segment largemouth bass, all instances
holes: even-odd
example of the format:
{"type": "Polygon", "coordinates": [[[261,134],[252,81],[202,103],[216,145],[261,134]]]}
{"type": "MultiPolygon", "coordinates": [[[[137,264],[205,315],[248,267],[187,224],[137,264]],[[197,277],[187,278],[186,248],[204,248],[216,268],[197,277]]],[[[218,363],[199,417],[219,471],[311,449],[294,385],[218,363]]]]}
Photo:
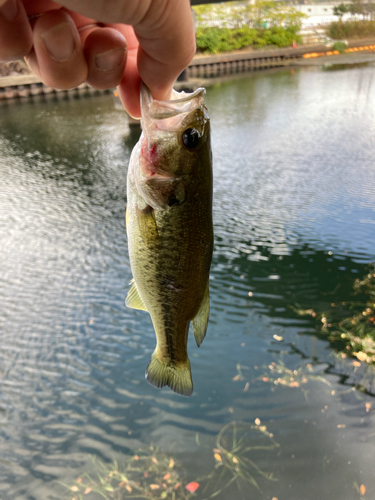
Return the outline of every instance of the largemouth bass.
{"type": "Polygon", "coordinates": [[[169,386],[175,392],[189,397],[193,390],[190,363],[187,352],[188,330],[191,321],[198,348],[205,337],[209,314],[209,273],[213,248],[212,197],[212,158],[210,142],[210,121],[204,101],[205,90],[201,88],[190,94],[174,91],[170,101],[155,101],[143,84],[141,90],[142,134],[132,153],[128,170],[127,189],[127,211],[126,218],[129,253],[133,279],[126,301],[128,307],[149,311],[155,331],[157,343],[146,371],[146,380],[155,387],[169,386]]]}

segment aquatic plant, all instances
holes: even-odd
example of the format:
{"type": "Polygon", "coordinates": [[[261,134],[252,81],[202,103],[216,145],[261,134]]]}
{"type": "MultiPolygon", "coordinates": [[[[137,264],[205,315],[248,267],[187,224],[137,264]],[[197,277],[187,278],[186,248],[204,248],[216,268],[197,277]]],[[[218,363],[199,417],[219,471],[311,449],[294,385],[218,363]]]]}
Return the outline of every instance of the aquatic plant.
{"type": "Polygon", "coordinates": [[[272,481],[277,481],[272,472],[264,472],[254,461],[254,452],[275,450],[280,446],[274,439],[273,434],[268,431],[266,426],[257,418],[254,424],[242,422],[233,421],[224,426],[218,435],[216,441],[216,446],[213,450],[214,456],[216,463],[214,471],[207,478],[208,480],[204,488],[202,493],[210,493],[207,499],[215,497],[224,491],[233,483],[235,483],[239,491],[249,491],[249,486],[255,487],[258,491],[262,491],[258,482],[260,477],[272,481]]]}
{"type": "Polygon", "coordinates": [[[235,483],[240,491],[251,486],[261,491],[258,481],[260,477],[273,481],[277,480],[272,473],[263,471],[254,460],[254,452],[275,450],[279,447],[273,436],[257,418],[254,424],[250,423],[233,421],[225,425],[217,436],[213,450],[213,470],[208,474],[187,483],[186,478],[186,473],[178,461],[152,446],[148,450],[140,451],[128,458],[121,464],[116,461],[110,464],[106,464],[91,456],[95,474],[86,473],[81,476],[71,485],[64,484],[71,500],[79,500],[102,497],[107,500],[121,500],[131,498],[189,500],[199,488],[200,498],[207,500],[215,497],[235,483]]]}
{"type": "Polygon", "coordinates": [[[320,330],[335,346],[345,357],[349,355],[355,357],[360,361],[369,365],[375,367],[375,264],[369,265],[367,274],[361,279],[356,279],[353,285],[354,295],[362,295],[365,300],[349,300],[338,303],[332,303],[330,311],[325,311],[319,312],[312,309],[303,309],[296,305],[291,307],[299,316],[309,315],[313,317],[321,323],[320,330]]]}
{"type": "Polygon", "coordinates": [[[156,498],[161,499],[166,498],[174,500],[178,498],[184,500],[190,498],[191,494],[182,483],[178,471],[178,465],[173,458],[161,453],[159,449],[152,446],[148,450],[140,451],[128,458],[121,465],[116,461],[110,464],[106,464],[97,460],[95,456],[91,457],[95,471],[95,477],[86,473],[80,477],[70,486],[64,485],[68,488],[71,500],[80,500],[99,495],[107,500],[121,500],[125,498],[156,498]]]}

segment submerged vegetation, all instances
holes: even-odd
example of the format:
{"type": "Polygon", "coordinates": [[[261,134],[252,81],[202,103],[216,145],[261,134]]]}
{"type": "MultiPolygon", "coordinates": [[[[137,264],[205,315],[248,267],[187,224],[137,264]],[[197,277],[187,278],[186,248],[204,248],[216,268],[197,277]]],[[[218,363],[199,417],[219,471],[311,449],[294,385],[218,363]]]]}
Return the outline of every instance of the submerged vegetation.
{"type": "Polygon", "coordinates": [[[98,461],[93,456],[92,460],[95,471],[95,477],[86,474],[76,480],[74,484],[68,487],[72,500],[80,500],[84,498],[95,498],[99,495],[106,499],[141,498],[166,498],[174,500],[177,494],[179,499],[186,499],[190,497],[189,489],[184,488],[180,479],[175,461],[151,446],[149,450],[141,451],[129,458],[124,464],[120,465],[115,461],[111,464],[105,464],[98,461]]]}
{"type": "Polygon", "coordinates": [[[345,357],[349,355],[357,358],[359,361],[375,367],[375,265],[371,264],[366,275],[361,279],[356,279],[353,286],[354,291],[353,295],[361,300],[350,300],[339,303],[332,303],[330,311],[316,311],[313,309],[301,309],[298,305],[292,308],[299,316],[309,315],[315,318],[321,323],[321,331],[335,346],[342,354],[345,357]]]}
{"type": "Polygon", "coordinates": [[[158,449],[151,446],[148,450],[140,451],[126,460],[123,464],[119,464],[115,461],[111,464],[106,464],[92,459],[95,471],[93,475],[85,474],[80,477],[71,485],[64,485],[67,489],[71,500],[80,500],[94,498],[103,498],[107,500],[119,500],[130,498],[189,500],[199,488],[200,497],[205,499],[214,498],[234,483],[238,486],[239,491],[246,490],[251,486],[262,492],[258,482],[259,478],[275,481],[273,474],[262,470],[254,461],[254,452],[271,451],[280,447],[274,439],[272,434],[268,432],[266,427],[257,418],[254,424],[234,421],[224,426],[216,438],[212,459],[213,467],[212,472],[193,481],[187,482],[181,465],[174,458],[163,453],[158,449]]]}
{"type": "Polygon", "coordinates": [[[298,34],[304,15],[292,7],[270,0],[256,0],[253,4],[243,1],[215,4],[203,5],[194,8],[196,14],[197,26],[196,36],[198,50],[202,52],[215,53],[230,51],[251,47],[277,46],[282,47],[292,45],[293,41],[300,42],[301,38],[298,34]]]}

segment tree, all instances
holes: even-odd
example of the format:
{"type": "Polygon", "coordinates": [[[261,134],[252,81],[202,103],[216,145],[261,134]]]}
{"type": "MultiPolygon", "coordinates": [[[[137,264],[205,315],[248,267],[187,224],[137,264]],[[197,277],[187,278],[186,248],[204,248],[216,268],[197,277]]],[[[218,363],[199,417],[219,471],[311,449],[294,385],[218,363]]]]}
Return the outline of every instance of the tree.
{"type": "Polygon", "coordinates": [[[339,17],[341,21],[343,14],[350,12],[349,11],[349,5],[347,4],[341,4],[339,5],[334,7],[333,9],[333,13],[334,15],[339,17]]]}

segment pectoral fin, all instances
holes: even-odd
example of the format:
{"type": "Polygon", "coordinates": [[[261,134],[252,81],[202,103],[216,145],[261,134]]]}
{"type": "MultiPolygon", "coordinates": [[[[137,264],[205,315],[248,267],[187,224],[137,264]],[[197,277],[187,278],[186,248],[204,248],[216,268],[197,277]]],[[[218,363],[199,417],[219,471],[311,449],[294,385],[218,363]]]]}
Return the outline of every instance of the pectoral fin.
{"type": "Polygon", "coordinates": [[[125,303],[127,307],[140,310],[144,310],[147,311],[147,309],[140,295],[135,282],[133,278],[130,283],[132,285],[128,293],[125,303]]]}
{"type": "Polygon", "coordinates": [[[209,283],[207,282],[206,288],[200,308],[197,314],[192,321],[193,328],[194,334],[198,347],[201,345],[205,337],[208,323],[209,315],[209,283]]]}
{"type": "Polygon", "coordinates": [[[154,211],[151,206],[147,206],[143,209],[139,209],[137,206],[137,215],[140,232],[143,239],[149,243],[153,241],[153,243],[157,241],[159,236],[154,211]]]}

